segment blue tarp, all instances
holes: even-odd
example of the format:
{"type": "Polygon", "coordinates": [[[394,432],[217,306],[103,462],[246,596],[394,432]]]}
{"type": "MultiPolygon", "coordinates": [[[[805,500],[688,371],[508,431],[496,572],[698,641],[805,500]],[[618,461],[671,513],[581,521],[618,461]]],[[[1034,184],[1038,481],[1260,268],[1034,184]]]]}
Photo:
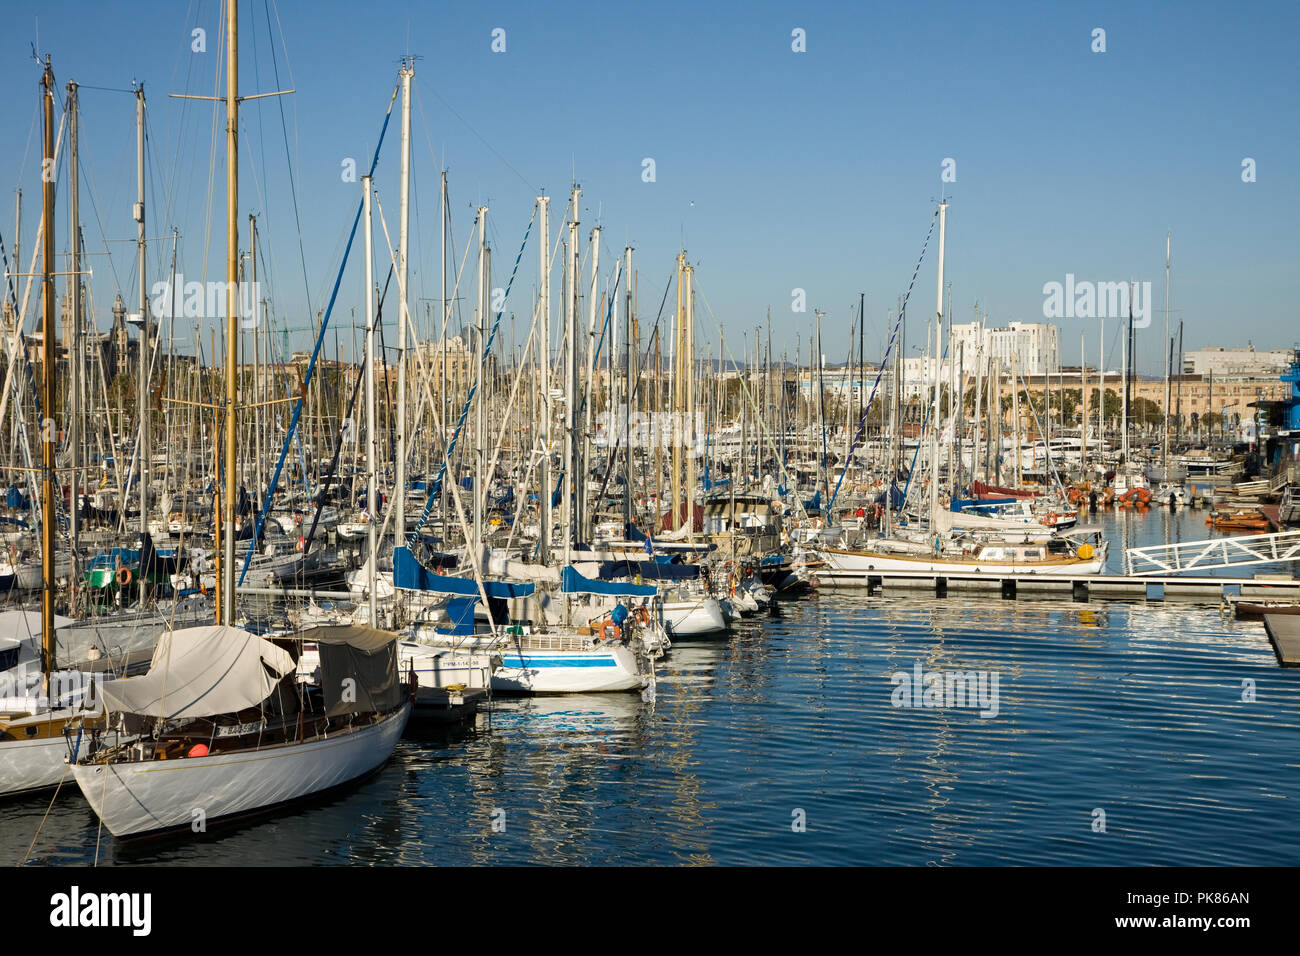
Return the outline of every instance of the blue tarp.
{"type": "Polygon", "coordinates": [[[30,500],[18,489],[16,485],[11,484],[8,490],[6,498],[6,503],[9,508],[16,509],[27,509],[30,505],[30,500]]]}
{"type": "Polygon", "coordinates": [[[635,576],[639,575],[644,578],[658,580],[688,580],[698,578],[700,573],[700,566],[654,562],[623,561],[605,561],[600,565],[599,576],[602,580],[635,576]]]}
{"type": "MultiPolygon", "coordinates": [[[[890,498],[890,503],[891,509],[896,510],[902,507],[904,496],[903,491],[899,488],[896,482],[892,482],[888,491],[890,498]]],[[[886,492],[882,492],[876,499],[876,504],[884,505],[886,492]]]]}
{"type": "Polygon", "coordinates": [[[654,585],[639,585],[623,582],[606,582],[587,579],[574,568],[570,566],[563,569],[561,590],[566,593],[581,593],[608,596],[628,596],[651,597],[656,596],[658,592],[654,585]]]}
{"type": "MultiPolygon", "coordinates": [[[[480,593],[477,583],[471,578],[454,577],[436,574],[423,567],[406,547],[397,547],[394,552],[394,583],[397,588],[478,597],[480,593]]],[[[513,584],[508,582],[486,581],[483,589],[489,598],[507,599],[532,595],[535,589],[532,583],[513,584]]]]}

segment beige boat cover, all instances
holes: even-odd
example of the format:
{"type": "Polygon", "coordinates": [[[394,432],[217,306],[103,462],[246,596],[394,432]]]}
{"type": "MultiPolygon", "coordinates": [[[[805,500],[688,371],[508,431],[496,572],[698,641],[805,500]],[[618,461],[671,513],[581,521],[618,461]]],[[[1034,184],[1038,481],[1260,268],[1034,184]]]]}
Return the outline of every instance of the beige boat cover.
{"type": "Polygon", "coordinates": [[[175,630],[161,634],[149,670],[144,675],[105,682],[99,690],[109,711],[172,719],[213,716],[256,707],[273,693],[281,678],[295,670],[295,661],[288,652],[249,631],[226,625],[208,625],[175,630]]]}

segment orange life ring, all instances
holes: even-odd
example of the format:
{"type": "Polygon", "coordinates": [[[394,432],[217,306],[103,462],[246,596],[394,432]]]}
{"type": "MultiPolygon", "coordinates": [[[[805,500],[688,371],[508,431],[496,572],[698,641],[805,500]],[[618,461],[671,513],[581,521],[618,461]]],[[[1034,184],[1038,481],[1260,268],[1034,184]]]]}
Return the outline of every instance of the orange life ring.
{"type": "Polygon", "coordinates": [[[116,580],[119,586],[126,586],[132,581],[132,575],[130,569],[124,566],[118,569],[116,576],[116,580]]]}
{"type": "Polygon", "coordinates": [[[650,618],[649,612],[643,605],[634,609],[633,616],[636,621],[644,625],[649,624],[650,618]]]}
{"type": "Polygon", "coordinates": [[[298,551],[303,551],[305,548],[305,541],[304,537],[300,536],[297,540],[297,544],[296,546],[298,551]]]}
{"type": "Polygon", "coordinates": [[[598,626],[598,636],[601,641],[615,641],[621,638],[621,629],[609,619],[605,619],[600,622],[598,626]],[[611,629],[613,630],[613,636],[609,637],[606,632],[611,629]]]}
{"type": "Polygon", "coordinates": [[[821,530],[824,526],[824,520],[820,517],[813,517],[810,523],[812,528],[816,530],[821,530]]]}
{"type": "Polygon", "coordinates": [[[1058,515],[1054,512],[1049,512],[1047,515],[1047,523],[1054,526],[1057,520],[1058,515]]]}

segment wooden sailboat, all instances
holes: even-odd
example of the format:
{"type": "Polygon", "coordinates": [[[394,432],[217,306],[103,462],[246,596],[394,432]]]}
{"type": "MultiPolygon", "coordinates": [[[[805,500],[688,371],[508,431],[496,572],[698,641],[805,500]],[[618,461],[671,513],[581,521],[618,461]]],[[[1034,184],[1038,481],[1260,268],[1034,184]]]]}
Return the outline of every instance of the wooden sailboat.
{"type": "MultiPolygon", "coordinates": [[[[114,729],[94,732],[87,754],[72,769],[85,798],[114,836],[132,839],[188,826],[198,832],[212,822],[264,811],[351,781],[388,761],[413,709],[413,689],[399,684],[396,634],[360,626],[315,628],[273,643],[235,626],[235,530],[238,295],[237,169],[238,89],[237,2],[227,3],[227,328],[225,466],[216,624],[175,630],[160,640],[147,674],[114,682],[103,699],[114,729]],[[317,646],[323,672],[314,688],[297,684],[295,666],[305,644],[317,646]]],[[[363,205],[369,236],[370,178],[363,178],[363,205]]]]}

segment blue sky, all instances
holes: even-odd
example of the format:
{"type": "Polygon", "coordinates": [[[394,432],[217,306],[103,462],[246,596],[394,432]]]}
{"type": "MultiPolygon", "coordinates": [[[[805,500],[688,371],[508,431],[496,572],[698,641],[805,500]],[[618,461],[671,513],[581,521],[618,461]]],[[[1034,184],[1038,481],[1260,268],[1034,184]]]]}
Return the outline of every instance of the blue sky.
{"type": "MultiPolygon", "coordinates": [[[[495,285],[503,285],[541,188],[553,197],[553,241],[573,174],[583,187],[582,232],[603,225],[602,273],[629,243],[635,247],[643,329],[652,323],[679,247],[696,263],[697,285],[737,351],[770,309],[777,354],[807,347],[814,309],[824,310],[823,347],[830,362],[844,360],[859,291],[867,293],[867,355],[880,355],[888,313],[905,290],[941,189],[950,197],[947,266],[955,321],[971,321],[977,301],[992,323],[1042,320],[1044,282],[1150,280],[1155,296],[1152,329],[1138,333],[1139,369],[1155,373],[1161,363],[1165,232],[1173,232],[1173,316],[1186,322],[1185,345],[1297,345],[1297,307],[1290,281],[1300,263],[1297,107],[1300,67],[1291,46],[1300,17],[1292,4],[1172,4],[532,3],[320,3],[241,1],[241,93],[295,87],[293,96],[248,102],[242,110],[241,219],[259,214],[277,328],[304,329],[306,301],[323,308],[361,190],[339,175],[346,157],[368,164],[403,52],[415,52],[413,297],[438,297],[438,172],[448,167],[456,260],[462,255],[477,204],[488,203],[495,285]],[[288,175],[295,175],[305,278],[288,175]],[[806,290],[808,312],[790,311],[794,288],[806,290]],[[956,182],[939,182],[944,158],[955,160],[956,182]],[[806,30],[806,53],[791,51],[793,29],[806,30]],[[1255,160],[1257,182],[1241,181],[1246,157],[1255,160]],[[505,53],[490,49],[495,28],[505,29],[505,53]],[[1097,27],[1105,29],[1106,52],[1091,52],[1097,27]],[[646,157],[655,161],[656,182],[641,181],[646,157]]],[[[135,193],[134,103],[124,88],[143,80],[150,110],[150,236],[181,230],[178,269],[192,278],[224,274],[224,147],[209,104],[169,99],[167,93],[212,94],[217,83],[220,3],[47,3],[6,3],[3,62],[0,235],[13,247],[13,189],[24,189],[23,246],[30,251],[39,214],[38,69],[31,45],[51,54],[60,88],[72,77],[82,84],[83,211],[97,321],[106,328],[114,292],[135,293],[132,203],[135,193]],[[207,53],[190,51],[195,27],[207,30],[207,53]]],[[[332,327],[350,344],[363,309],[360,249],[349,264],[332,327]]],[[[936,304],[933,241],[909,305],[909,340],[918,343],[936,304]]],[[[534,231],[507,310],[516,313],[516,342],[525,334],[538,273],[534,231]]],[[[375,176],[395,243],[398,200],[396,118],[375,176]]],[[[1081,334],[1095,363],[1099,334],[1097,320],[1061,321],[1064,359],[1077,362],[1081,334]]],[[[150,278],[170,272],[171,242],[151,245],[150,278]]],[[[717,343],[717,326],[701,301],[699,342],[717,343]]],[[[1107,321],[1107,362],[1119,364],[1118,322],[1107,321]]],[[[306,332],[293,331],[290,348],[306,348],[306,332]]],[[[66,249],[66,207],[56,236],[66,249]]]]}

